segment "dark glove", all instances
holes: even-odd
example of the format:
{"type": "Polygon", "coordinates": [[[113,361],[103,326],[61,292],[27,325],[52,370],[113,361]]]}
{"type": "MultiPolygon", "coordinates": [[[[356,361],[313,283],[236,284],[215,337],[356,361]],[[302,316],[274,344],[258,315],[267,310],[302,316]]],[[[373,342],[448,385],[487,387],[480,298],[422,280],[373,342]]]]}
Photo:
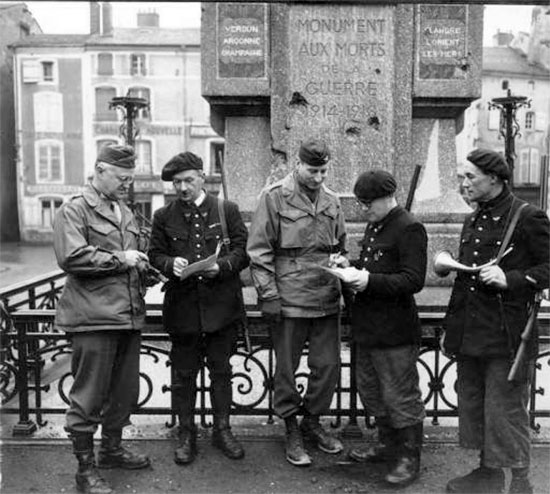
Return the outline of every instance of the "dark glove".
{"type": "Polygon", "coordinates": [[[275,299],[267,300],[261,302],[261,311],[264,318],[271,322],[278,322],[281,320],[282,316],[281,300],[279,298],[275,299]]]}

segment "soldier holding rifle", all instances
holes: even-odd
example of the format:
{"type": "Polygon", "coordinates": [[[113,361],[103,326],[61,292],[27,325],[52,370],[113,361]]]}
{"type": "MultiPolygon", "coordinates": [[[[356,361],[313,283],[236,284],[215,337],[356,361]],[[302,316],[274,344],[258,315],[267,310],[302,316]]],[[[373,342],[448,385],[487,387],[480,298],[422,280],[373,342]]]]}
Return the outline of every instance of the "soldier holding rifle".
{"type": "Polygon", "coordinates": [[[457,358],[459,426],[460,444],[465,448],[480,449],[480,466],[467,475],[453,479],[447,483],[447,493],[503,492],[505,483],[503,468],[513,469],[509,493],[529,493],[533,491],[528,478],[530,459],[529,419],[527,407],[538,342],[536,327],[530,333],[524,359],[513,380],[508,379],[514,358],[535,301],[535,294],[549,286],[550,280],[549,252],[550,248],[549,219],[543,211],[520,200],[509,189],[510,170],[504,158],[492,150],[476,149],[468,155],[462,184],[469,200],[477,204],[478,208],[466,218],[462,229],[458,262],[471,268],[489,263],[477,272],[458,269],[445,321],[444,350],[457,358]]]}

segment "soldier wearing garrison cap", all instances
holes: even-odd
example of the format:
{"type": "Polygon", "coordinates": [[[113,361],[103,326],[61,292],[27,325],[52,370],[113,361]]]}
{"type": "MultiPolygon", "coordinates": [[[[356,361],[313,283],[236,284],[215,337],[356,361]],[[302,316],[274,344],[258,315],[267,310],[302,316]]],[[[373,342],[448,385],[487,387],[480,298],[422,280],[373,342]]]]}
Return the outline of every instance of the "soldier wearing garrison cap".
{"type": "Polygon", "coordinates": [[[391,469],[384,479],[391,485],[402,486],[413,482],[419,473],[425,411],[419,387],[419,378],[416,367],[421,331],[414,295],[423,288],[426,273],[427,235],[424,227],[413,215],[397,204],[395,193],[397,186],[395,177],[384,169],[364,171],[357,179],[353,191],[363,210],[367,226],[361,244],[362,248],[359,258],[350,262],[342,257],[333,260],[344,269],[348,286],[356,292],[352,308],[352,334],[357,353],[356,366],[358,392],[365,408],[374,416],[377,424],[379,444],[369,448],[350,450],[350,459],[361,462],[386,461],[391,469]]]}
{"type": "Polygon", "coordinates": [[[178,465],[187,465],[195,460],[197,453],[197,432],[194,418],[197,376],[205,357],[211,381],[210,390],[214,421],[212,441],[229,459],[241,459],[245,454],[243,448],[232,434],[229,421],[232,395],[230,359],[235,349],[238,325],[242,316],[242,299],[238,296],[241,289],[239,272],[249,265],[246,252],[247,231],[240,214],[237,204],[214,196],[204,191],[203,159],[191,152],[182,152],[170,159],[162,169],[162,180],[172,182],[178,199],[155,212],[149,251],[151,263],[168,277],[163,306],[163,323],[171,338],[171,358],[173,373],[172,395],[175,411],[179,421],[178,444],[173,458],[178,465]],[[191,276],[186,276],[186,269],[214,254],[221,243],[221,250],[214,265],[191,276]]]}
{"type": "Polygon", "coordinates": [[[122,429],[130,423],[130,413],[136,406],[139,393],[139,362],[141,331],[145,327],[144,274],[147,268],[147,255],[143,253],[138,225],[131,211],[123,201],[134,178],[135,154],[131,146],[109,145],[101,148],[97,156],[92,180],[81,193],[62,205],[54,220],[54,248],[59,266],[68,274],[57,309],[55,324],[58,329],[66,331],[71,337],[73,384],[69,393],[69,407],[67,411],[65,428],[71,438],[79,466],[76,476],[77,489],[81,492],[111,492],[109,485],[98,473],[94,456],[93,436],[101,423],[101,442],[97,463],[102,468],[137,469],[147,467],[150,462],[146,456],[130,452],[121,446],[122,429]]]}
{"type": "Polygon", "coordinates": [[[327,144],[318,139],[309,139],[301,144],[295,169],[282,180],[268,187],[263,191],[251,225],[248,246],[252,275],[263,314],[271,323],[271,335],[276,357],[276,367],[274,379],[274,410],[286,423],[286,458],[292,465],[303,466],[311,464],[311,459],[304,447],[303,434],[324,452],[337,453],[343,449],[342,443],[323,429],[319,421],[320,416],[329,408],[339,376],[340,342],[340,282],[322,270],[311,268],[316,265],[328,266],[330,254],[345,250],[345,223],[339,200],[336,195],[323,185],[329,168],[330,154],[327,144]],[[295,373],[306,341],[310,342],[308,364],[311,371],[303,400],[295,384],[295,373]],[[304,414],[299,428],[296,416],[304,414]]]}
{"type": "Polygon", "coordinates": [[[505,479],[503,468],[513,469],[509,493],[528,493],[533,491],[528,478],[530,458],[529,418],[527,407],[537,348],[537,332],[533,331],[528,343],[527,357],[515,381],[508,381],[508,375],[536,294],[550,285],[549,240],[549,220],[544,212],[516,197],[509,189],[510,170],[503,156],[491,150],[477,149],[468,154],[463,171],[462,188],[469,201],[477,204],[477,209],[467,216],[462,228],[458,261],[466,266],[481,266],[496,258],[509,229],[513,228],[506,250],[511,249],[497,264],[482,268],[479,272],[457,272],[444,326],[445,330],[444,349],[457,360],[459,427],[460,444],[464,447],[480,450],[480,466],[469,474],[450,480],[447,485],[447,492],[458,493],[485,492],[503,492],[505,479]],[[517,210],[519,215],[517,223],[510,227],[517,210]]]}

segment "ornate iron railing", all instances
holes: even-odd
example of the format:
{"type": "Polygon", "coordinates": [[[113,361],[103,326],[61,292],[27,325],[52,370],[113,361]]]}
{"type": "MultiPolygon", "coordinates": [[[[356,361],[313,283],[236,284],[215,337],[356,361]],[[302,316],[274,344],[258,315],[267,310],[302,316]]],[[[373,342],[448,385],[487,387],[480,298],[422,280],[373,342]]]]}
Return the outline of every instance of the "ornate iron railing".
{"type": "MultiPolygon", "coordinates": [[[[5,290],[0,292],[0,298],[4,304],[1,330],[0,393],[2,400],[2,413],[19,416],[13,431],[15,435],[32,434],[37,427],[47,424],[45,417],[64,414],[68,404],[68,394],[72,378],[70,371],[71,345],[65,334],[56,331],[53,326],[55,311],[51,308],[38,308],[54,305],[62,286],[63,274],[22,285],[15,291],[12,286],[8,297],[5,290]],[[9,302],[17,299],[16,311],[8,311],[15,305],[9,302]]],[[[267,416],[269,423],[274,419],[273,396],[274,358],[268,330],[258,311],[250,309],[247,313],[252,347],[249,353],[242,342],[232,359],[233,373],[233,413],[237,416],[267,416]]],[[[439,339],[444,307],[422,307],[420,315],[423,328],[423,336],[418,365],[426,410],[435,425],[441,417],[457,417],[457,410],[455,389],[456,363],[442,355],[439,348],[439,339]]],[[[169,358],[169,337],[162,329],[160,310],[149,309],[147,313],[147,329],[143,334],[141,351],[140,396],[136,415],[167,415],[166,427],[175,425],[170,391],[172,380],[169,358]]],[[[350,342],[348,320],[342,319],[342,361],[341,376],[328,415],[334,417],[333,426],[340,426],[346,418],[344,432],[349,435],[360,434],[358,419],[365,418],[370,426],[368,410],[363,409],[358,398],[355,377],[355,350],[350,342]]],[[[537,367],[531,389],[530,414],[532,429],[539,430],[538,418],[550,417],[550,408],[546,408],[539,397],[544,394],[544,388],[538,383],[549,382],[542,377],[550,372],[550,340],[548,329],[550,314],[543,310],[539,316],[539,322],[542,327],[537,367]]],[[[207,426],[212,412],[210,404],[208,370],[199,373],[197,412],[203,426],[207,426]]],[[[307,373],[307,348],[297,375],[299,390],[305,391],[307,373]]]]}

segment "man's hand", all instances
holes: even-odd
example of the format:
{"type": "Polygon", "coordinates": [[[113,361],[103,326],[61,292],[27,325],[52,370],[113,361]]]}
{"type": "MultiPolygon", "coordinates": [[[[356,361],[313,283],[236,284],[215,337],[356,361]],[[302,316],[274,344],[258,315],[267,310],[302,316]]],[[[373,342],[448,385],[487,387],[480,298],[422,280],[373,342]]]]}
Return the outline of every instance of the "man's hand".
{"type": "Polygon", "coordinates": [[[506,289],[508,286],[505,273],[503,271],[499,266],[493,265],[491,266],[485,267],[480,270],[479,277],[480,281],[487,285],[497,288],[502,289],[506,289]]]}
{"type": "Polygon", "coordinates": [[[129,267],[136,267],[141,270],[146,268],[148,261],[148,257],[145,253],[135,250],[125,250],[124,253],[124,260],[125,264],[129,267]]]}
{"type": "Polygon", "coordinates": [[[220,268],[217,262],[211,267],[209,268],[204,270],[202,274],[208,278],[213,278],[217,276],[220,272],[220,268]]]}
{"type": "Polygon", "coordinates": [[[261,304],[261,310],[263,317],[270,321],[277,322],[281,321],[282,315],[282,310],[281,303],[280,299],[270,299],[272,300],[262,301],[261,304]]]}
{"type": "Polygon", "coordinates": [[[364,291],[368,284],[370,275],[369,271],[363,270],[359,270],[354,267],[348,267],[346,268],[342,268],[341,272],[344,278],[344,283],[350,288],[355,291],[360,292],[364,291]]]}
{"type": "Polygon", "coordinates": [[[176,277],[181,278],[184,269],[189,265],[189,261],[187,259],[180,257],[175,257],[174,259],[173,268],[173,272],[176,277]]]}
{"type": "Polygon", "coordinates": [[[336,253],[334,254],[330,254],[329,258],[328,267],[333,268],[338,267],[342,268],[346,268],[350,266],[350,263],[348,259],[340,254],[341,253],[336,253]]]}

